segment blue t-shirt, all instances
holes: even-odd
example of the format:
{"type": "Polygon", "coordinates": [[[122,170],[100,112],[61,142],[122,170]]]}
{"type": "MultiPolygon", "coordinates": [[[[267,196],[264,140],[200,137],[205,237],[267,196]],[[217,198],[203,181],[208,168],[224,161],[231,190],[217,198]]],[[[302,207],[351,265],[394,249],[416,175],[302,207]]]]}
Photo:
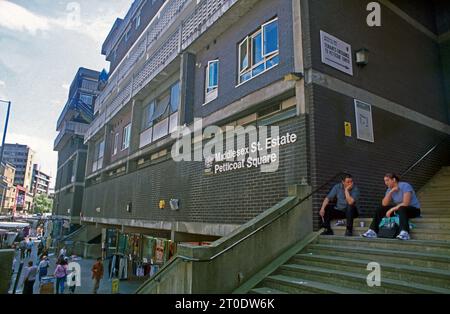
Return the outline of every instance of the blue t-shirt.
{"type": "MultiPolygon", "coordinates": [[[[335,208],[341,210],[346,209],[349,205],[345,197],[345,192],[344,185],[341,183],[337,183],[331,190],[327,196],[327,197],[331,202],[332,200],[337,199],[335,208]]],[[[357,201],[358,203],[360,192],[359,194],[359,189],[354,185],[351,191],[349,191],[350,196],[354,199],[356,205],[357,201]]]]}
{"type": "MultiPolygon", "coordinates": [[[[420,203],[413,188],[409,183],[405,182],[399,182],[398,185],[399,190],[392,194],[392,202],[396,205],[397,205],[403,202],[404,193],[410,192],[411,194],[411,200],[409,206],[410,206],[421,209],[420,203]]],[[[386,192],[386,196],[391,190],[390,187],[386,192]]]]}

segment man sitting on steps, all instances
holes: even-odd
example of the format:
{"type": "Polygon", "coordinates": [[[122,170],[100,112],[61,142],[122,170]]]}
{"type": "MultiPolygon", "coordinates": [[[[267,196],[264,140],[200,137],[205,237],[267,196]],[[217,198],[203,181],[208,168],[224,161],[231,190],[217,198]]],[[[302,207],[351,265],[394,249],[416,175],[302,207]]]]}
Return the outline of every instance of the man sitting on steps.
{"type": "Polygon", "coordinates": [[[347,174],[342,177],[342,182],[335,185],[331,190],[323,202],[322,207],[320,211],[320,215],[323,223],[322,227],[326,229],[322,234],[325,235],[332,235],[334,234],[331,228],[330,223],[332,219],[341,219],[346,218],[347,222],[346,236],[353,236],[353,220],[359,216],[357,205],[359,199],[360,193],[358,188],[354,184],[351,174],[347,174]],[[333,205],[329,203],[334,201],[335,199],[337,204],[333,205]]]}

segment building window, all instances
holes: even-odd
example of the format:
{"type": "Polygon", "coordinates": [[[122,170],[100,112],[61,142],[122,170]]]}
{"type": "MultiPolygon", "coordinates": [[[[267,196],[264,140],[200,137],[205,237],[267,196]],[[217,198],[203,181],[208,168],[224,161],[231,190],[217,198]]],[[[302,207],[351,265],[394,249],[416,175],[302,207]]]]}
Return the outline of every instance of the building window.
{"type": "Polygon", "coordinates": [[[141,17],[140,13],[139,13],[135,20],[135,28],[136,30],[140,27],[141,23],[141,17]]]}
{"type": "Polygon", "coordinates": [[[123,131],[122,146],[122,150],[128,149],[130,145],[131,133],[131,123],[124,127],[123,131]]]}
{"type": "Polygon", "coordinates": [[[127,30],[125,34],[125,42],[128,42],[129,39],[131,34],[131,30],[127,30]]]}
{"type": "Polygon", "coordinates": [[[117,50],[114,50],[112,53],[112,62],[115,62],[117,57],[117,50]]]}
{"type": "Polygon", "coordinates": [[[209,61],[206,70],[206,76],[205,97],[205,104],[210,102],[218,97],[218,86],[219,64],[219,60],[212,60],[214,61],[209,61]]]}
{"type": "Polygon", "coordinates": [[[243,83],[261,74],[279,64],[279,51],[278,28],[278,18],[276,18],[264,24],[254,33],[248,36],[242,41],[240,42],[238,47],[239,69],[239,84],[243,83]]]}
{"type": "Polygon", "coordinates": [[[116,155],[118,153],[119,137],[119,133],[116,133],[114,139],[113,151],[113,155],[116,155]]]}
{"type": "Polygon", "coordinates": [[[105,146],[105,141],[103,140],[99,140],[95,145],[94,151],[93,164],[92,171],[94,172],[102,168],[103,166],[103,162],[105,146]]]}
{"type": "Polygon", "coordinates": [[[80,101],[84,104],[91,106],[92,106],[93,102],[93,96],[84,94],[80,94],[80,101]]]}
{"type": "Polygon", "coordinates": [[[142,131],[144,131],[153,126],[153,119],[152,121],[155,111],[155,101],[152,101],[151,103],[144,108],[143,114],[142,131]]]}
{"type": "Polygon", "coordinates": [[[177,82],[155,100],[152,101],[144,108],[140,139],[140,148],[141,148],[168,135],[176,130],[178,125],[178,112],[180,104],[180,84],[177,82]]]}

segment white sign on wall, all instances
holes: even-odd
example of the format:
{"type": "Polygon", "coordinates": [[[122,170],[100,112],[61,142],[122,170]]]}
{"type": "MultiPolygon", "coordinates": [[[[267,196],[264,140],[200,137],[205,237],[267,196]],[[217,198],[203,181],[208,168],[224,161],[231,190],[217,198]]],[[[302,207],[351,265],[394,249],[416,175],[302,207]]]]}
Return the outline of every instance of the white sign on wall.
{"type": "Polygon", "coordinates": [[[322,62],[330,66],[343,72],[353,76],[352,51],[351,45],[350,45],[335,37],[323,31],[320,31],[321,40],[321,44],[322,62]]]}
{"type": "Polygon", "coordinates": [[[360,101],[355,99],[355,114],[356,118],[357,136],[358,139],[374,143],[374,138],[373,125],[371,105],[360,101]]]}

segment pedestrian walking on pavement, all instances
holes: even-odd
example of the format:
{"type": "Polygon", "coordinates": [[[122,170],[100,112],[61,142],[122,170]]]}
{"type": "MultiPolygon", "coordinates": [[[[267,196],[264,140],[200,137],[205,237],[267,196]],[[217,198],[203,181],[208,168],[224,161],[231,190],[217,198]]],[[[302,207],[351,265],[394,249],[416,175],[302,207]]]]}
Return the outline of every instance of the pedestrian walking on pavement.
{"type": "Polygon", "coordinates": [[[38,251],[37,256],[40,257],[44,249],[44,245],[42,240],[41,240],[38,245],[38,251]]]}
{"type": "Polygon", "coordinates": [[[26,248],[27,249],[26,252],[26,256],[27,258],[31,257],[32,251],[34,244],[33,240],[32,239],[28,239],[27,241],[26,248]]]}
{"type": "Polygon", "coordinates": [[[33,266],[33,262],[29,260],[28,265],[29,266],[25,268],[24,277],[24,283],[23,294],[33,294],[33,290],[36,279],[37,271],[37,267],[33,266]]]}
{"type": "Polygon", "coordinates": [[[77,283],[77,275],[78,275],[75,267],[72,267],[71,273],[68,276],[68,281],[70,294],[74,294],[76,289],[77,283]]]}
{"type": "Polygon", "coordinates": [[[25,258],[26,248],[26,246],[27,244],[25,239],[21,241],[19,245],[20,254],[20,258],[21,260],[25,258]]]}
{"type": "Polygon", "coordinates": [[[43,277],[47,276],[48,272],[49,264],[49,258],[48,260],[47,256],[43,256],[39,264],[39,280],[40,282],[43,277]]]}
{"type": "Polygon", "coordinates": [[[93,265],[92,270],[92,277],[94,286],[93,290],[93,294],[97,294],[100,284],[100,282],[103,277],[104,269],[103,265],[102,260],[101,258],[98,258],[96,263],[93,265]]]}
{"type": "Polygon", "coordinates": [[[56,294],[64,294],[65,284],[65,283],[67,276],[67,263],[63,260],[65,259],[60,259],[60,260],[54,272],[54,275],[56,279],[56,294]]]}
{"type": "Polygon", "coordinates": [[[67,252],[65,247],[62,247],[59,254],[59,258],[64,259],[66,256],[66,252],[67,252]]]}

